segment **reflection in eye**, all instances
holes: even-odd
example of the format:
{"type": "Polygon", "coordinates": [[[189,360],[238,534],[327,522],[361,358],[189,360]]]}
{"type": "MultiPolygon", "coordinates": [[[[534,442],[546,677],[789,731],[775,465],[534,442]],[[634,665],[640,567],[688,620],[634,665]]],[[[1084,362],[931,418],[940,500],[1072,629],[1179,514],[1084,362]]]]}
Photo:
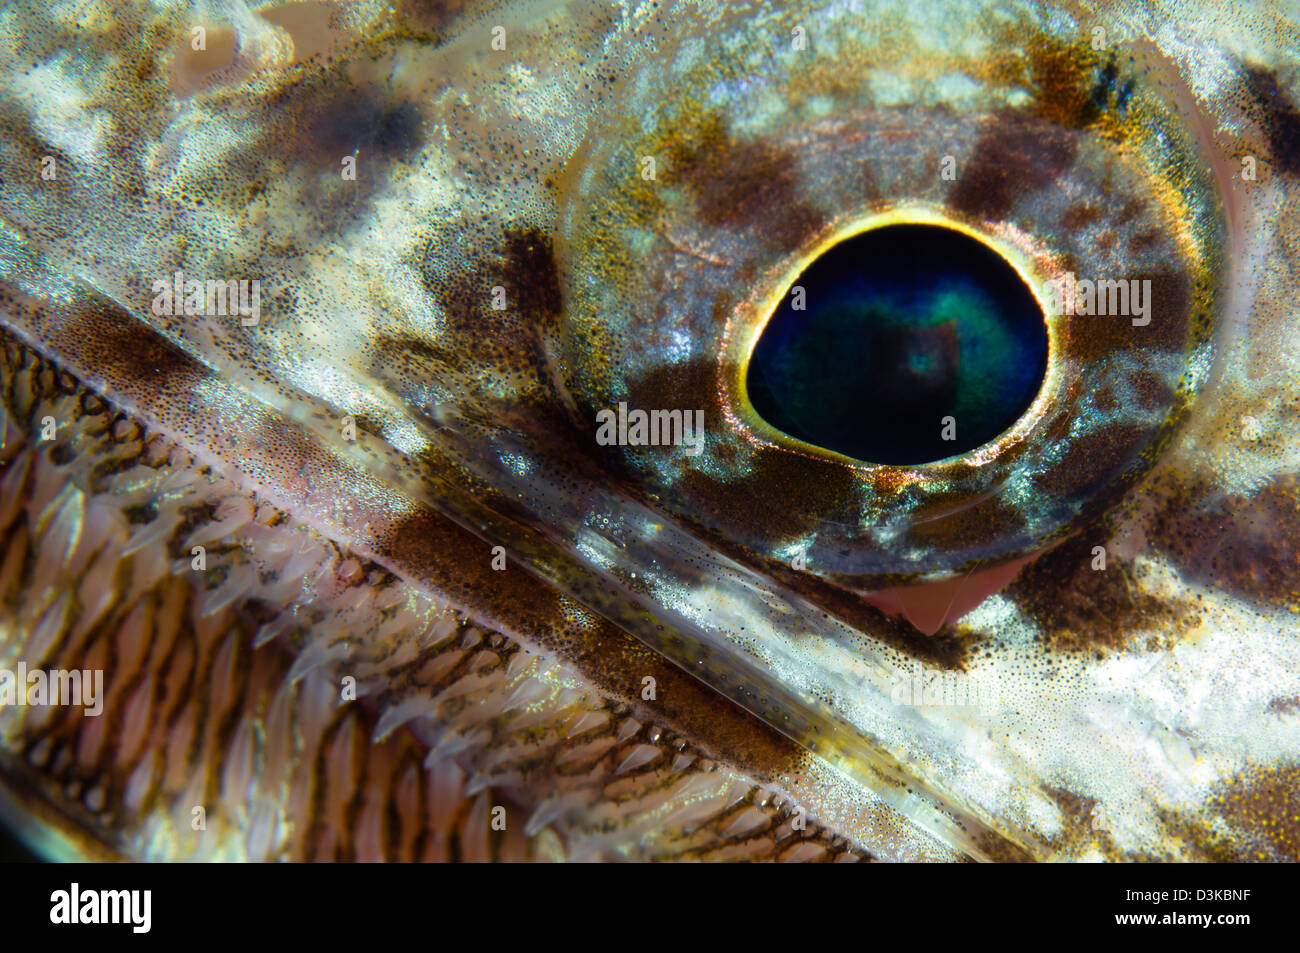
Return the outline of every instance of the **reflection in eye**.
{"type": "Polygon", "coordinates": [[[988,247],[958,231],[930,226],[891,226],[868,231],[830,248],[808,267],[761,333],[747,373],[748,396],[760,416],[784,432],[819,447],[872,463],[914,464],[967,453],[1008,429],[1030,404],[1041,385],[1047,362],[1047,332],[1038,303],[1015,269],[988,247]]]}

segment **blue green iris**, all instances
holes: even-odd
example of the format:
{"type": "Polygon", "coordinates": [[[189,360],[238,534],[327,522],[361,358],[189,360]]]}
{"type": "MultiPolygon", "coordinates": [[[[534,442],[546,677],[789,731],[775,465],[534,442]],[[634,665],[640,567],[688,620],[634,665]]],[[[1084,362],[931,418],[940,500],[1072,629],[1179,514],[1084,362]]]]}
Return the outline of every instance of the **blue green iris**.
{"type": "Polygon", "coordinates": [[[903,466],[966,454],[1008,430],[1032,403],[1043,381],[1047,359],[1047,333],[1041,309],[1026,284],[1004,258],[981,242],[953,229],[927,225],[898,225],[868,231],[837,244],[809,265],[771,318],[757,342],[747,373],[748,394],[756,412],[776,428],[805,442],[865,461],[903,466]]]}

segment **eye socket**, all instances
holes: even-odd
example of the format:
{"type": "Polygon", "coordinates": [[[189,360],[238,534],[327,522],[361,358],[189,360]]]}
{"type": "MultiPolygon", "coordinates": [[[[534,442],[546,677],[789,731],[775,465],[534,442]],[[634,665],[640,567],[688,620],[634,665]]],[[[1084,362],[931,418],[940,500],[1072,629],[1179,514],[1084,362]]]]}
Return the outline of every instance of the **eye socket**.
{"type": "Polygon", "coordinates": [[[854,235],[821,254],[805,270],[760,333],[745,378],[748,399],[759,416],[783,433],[812,445],[866,462],[911,465],[964,455],[1009,429],[1026,411],[1041,388],[1047,365],[1048,335],[1040,304],[1016,270],[990,247],[961,232],[932,225],[891,225],[854,235]]]}
{"type": "Polygon", "coordinates": [[[871,69],[827,69],[828,61],[853,59],[847,40],[828,57],[755,50],[724,60],[687,48],[645,65],[627,99],[573,162],[560,226],[566,311],[551,365],[558,389],[570,397],[575,424],[591,434],[601,411],[618,406],[643,410],[700,409],[706,424],[702,453],[671,446],[604,445],[598,449],[655,505],[766,572],[786,566],[859,594],[948,576],[1033,555],[1108,507],[1155,463],[1209,375],[1221,303],[1225,228],[1215,175],[1171,97],[1132,61],[1122,67],[1084,41],[1004,47],[1001,36],[964,25],[918,54],[859,49],[871,69]],[[828,249],[856,233],[898,225],[939,226],[971,236],[1009,262],[1042,302],[1049,346],[1037,396],[983,422],[991,438],[940,459],[921,453],[844,455],[845,446],[797,439],[747,387],[758,342],[786,294],[828,249]],[[1083,308],[1068,307],[1046,289],[1068,284],[1089,288],[1083,308]],[[1110,302],[1123,290],[1129,304],[1092,308],[1104,281],[1110,302]]]}

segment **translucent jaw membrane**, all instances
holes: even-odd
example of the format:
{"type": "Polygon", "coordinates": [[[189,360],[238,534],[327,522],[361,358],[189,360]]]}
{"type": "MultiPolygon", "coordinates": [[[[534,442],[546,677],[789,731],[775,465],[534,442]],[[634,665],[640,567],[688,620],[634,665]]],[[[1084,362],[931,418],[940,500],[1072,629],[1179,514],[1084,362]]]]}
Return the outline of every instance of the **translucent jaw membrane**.
{"type": "Polygon", "coordinates": [[[930,225],[897,225],[874,229],[842,241],[810,263],[767,324],[754,349],[746,379],[748,396],[756,412],[773,426],[806,443],[864,461],[907,466],[966,454],[1009,429],[1028,408],[1041,387],[1047,364],[1048,333],[1038,301],[1017,272],[993,250],[961,232],[930,225]]]}

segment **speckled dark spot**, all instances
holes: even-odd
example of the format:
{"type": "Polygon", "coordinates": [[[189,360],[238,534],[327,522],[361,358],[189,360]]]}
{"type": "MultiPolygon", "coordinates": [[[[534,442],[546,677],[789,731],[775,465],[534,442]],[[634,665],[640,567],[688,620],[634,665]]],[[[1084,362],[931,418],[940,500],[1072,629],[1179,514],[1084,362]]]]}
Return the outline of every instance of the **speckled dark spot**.
{"type": "Polygon", "coordinates": [[[1271,159],[1282,172],[1292,175],[1300,175],[1300,111],[1289,94],[1279,83],[1275,73],[1263,67],[1248,65],[1244,70],[1243,75],[1246,88],[1261,112],[1272,155],[1271,159]]]}
{"type": "Polygon", "coordinates": [[[1111,423],[1080,435],[1073,439],[1058,463],[1040,478],[1037,485],[1044,491],[1063,497],[1085,497],[1097,492],[1138,462],[1137,456],[1153,434],[1145,425],[1111,423]]]}
{"type": "Polygon", "coordinates": [[[1029,564],[1005,591],[1037,625],[1050,649],[1067,652],[1109,652],[1128,648],[1138,632],[1155,628],[1171,639],[1191,627],[1196,617],[1190,607],[1152,597],[1132,582],[1132,565],[1107,551],[1105,569],[1094,569],[1095,547],[1106,543],[1106,535],[1098,530],[1074,535],[1029,564]]]}
{"type": "MultiPolygon", "coordinates": [[[[1191,319],[1190,282],[1187,276],[1179,274],[1134,273],[1117,277],[1112,280],[1137,281],[1150,281],[1150,294],[1144,298],[1148,309],[1146,325],[1133,325],[1133,315],[1113,314],[1075,315],[1069,319],[1066,348],[1071,358],[1085,362],[1093,362],[1124,351],[1137,350],[1145,351],[1158,350],[1179,355],[1186,348],[1191,319]]],[[[1134,311],[1130,301],[1129,312],[1134,311]]]]}
{"type": "Polygon", "coordinates": [[[1064,130],[1054,123],[1013,114],[1006,114],[986,124],[958,181],[950,194],[949,202],[957,211],[975,218],[1000,219],[1006,216],[1017,201],[1050,184],[1070,165],[1076,153],[1075,133],[1064,130]]]}
{"type": "Polygon", "coordinates": [[[296,151],[305,156],[316,156],[322,164],[337,168],[342,156],[375,148],[386,159],[402,159],[410,156],[420,144],[420,114],[416,105],[409,102],[394,102],[385,90],[373,88],[328,87],[313,98],[300,93],[292,102],[283,104],[297,112],[289,117],[298,136],[296,151]]]}
{"type": "Polygon", "coordinates": [[[1236,859],[1244,860],[1297,862],[1300,858],[1300,765],[1293,762],[1271,767],[1252,766],[1220,786],[1210,799],[1209,806],[1217,811],[1240,835],[1240,840],[1235,846],[1236,859]]]}
{"type": "Polygon", "coordinates": [[[824,217],[800,198],[797,187],[800,177],[795,155],[776,146],[733,140],[718,117],[710,117],[689,145],[676,146],[671,152],[670,172],[688,182],[695,196],[699,217],[712,227],[748,223],[756,213],[763,216],[762,236],[781,252],[793,249],[818,229],[824,217]]]}
{"type": "Polygon", "coordinates": [[[1073,231],[1085,228],[1101,219],[1101,212],[1094,206],[1086,204],[1076,204],[1070,206],[1063,215],[1061,221],[1063,227],[1068,230],[1073,231]]]}
{"type": "Polygon", "coordinates": [[[443,309],[449,328],[464,340],[465,357],[491,361],[503,367],[516,366],[542,378],[547,361],[542,348],[543,336],[555,330],[563,305],[559,270],[549,235],[532,225],[519,225],[508,228],[497,243],[471,255],[468,262],[453,268],[441,258],[440,237],[431,237],[421,260],[415,262],[425,288],[443,309]],[[505,290],[505,309],[493,309],[494,287],[505,290]]]}
{"type": "Polygon", "coordinates": [[[1067,129],[1080,129],[1094,122],[1100,114],[1102,106],[1111,96],[1107,91],[1116,74],[1100,71],[1086,62],[1079,48],[1064,46],[1046,37],[1040,37],[1025,45],[1028,78],[1036,95],[1036,111],[1047,120],[1067,129]]]}
{"type": "Polygon", "coordinates": [[[1184,486],[1176,492],[1176,504],[1164,508],[1148,535],[1151,544],[1169,556],[1189,583],[1226,591],[1260,605],[1279,607],[1300,606],[1300,478],[1293,475],[1280,477],[1251,494],[1240,495],[1225,493],[1210,484],[1184,486]]]}

